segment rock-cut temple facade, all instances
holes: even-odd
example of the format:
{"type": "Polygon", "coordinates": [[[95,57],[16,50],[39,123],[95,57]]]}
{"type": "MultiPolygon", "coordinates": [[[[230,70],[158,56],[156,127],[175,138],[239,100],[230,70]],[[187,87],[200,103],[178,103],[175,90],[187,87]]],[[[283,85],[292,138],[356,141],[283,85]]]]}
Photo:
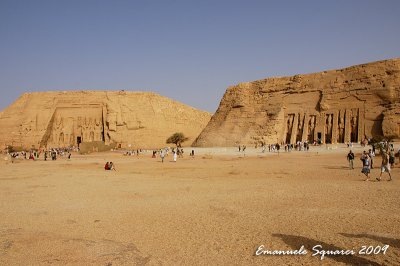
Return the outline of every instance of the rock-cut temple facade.
{"type": "Polygon", "coordinates": [[[400,138],[400,59],[393,59],[349,67],[344,69],[325,71],[317,73],[287,77],[275,77],[252,82],[242,83],[236,86],[229,87],[224,95],[219,107],[206,127],[195,141],[194,146],[231,146],[241,144],[253,145],[259,143],[289,143],[293,144],[299,141],[318,142],[330,144],[352,142],[356,143],[372,137],[382,136],[400,138]]]}
{"type": "Polygon", "coordinates": [[[78,146],[82,143],[95,143],[114,146],[128,149],[165,147],[167,138],[175,132],[182,132],[193,141],[209,121],[211,114],[193,108],[154,93],[144,92],[109,91],[71,91],[67,92],[48,92],[26,93],[6,109],[0,113],[0,144],[4,147],[9,146],[22,147],[26,149],[35,148],[53,148],[78,146]]]}

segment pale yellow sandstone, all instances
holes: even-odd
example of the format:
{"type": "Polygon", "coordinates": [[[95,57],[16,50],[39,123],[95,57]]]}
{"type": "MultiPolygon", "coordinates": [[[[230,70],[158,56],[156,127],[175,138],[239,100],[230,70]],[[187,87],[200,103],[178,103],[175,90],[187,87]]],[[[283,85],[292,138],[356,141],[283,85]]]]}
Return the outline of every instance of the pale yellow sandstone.
{"type": "Polygon", "coordinates": [[[229,146],[241,144],[254,145],[265,143],[295,143],[299,141],[307,141],[311,142],[319,140],[323,143],[337,143],[360,142],[368,138],[382,136],[400,138],[400,59],[393,59],[349,67],[344,69],[325,71],[317,73],[284,77],[274,77],[256,81],[243,83],[228,88],[225,93],[218,109],[206,127],[194,143],[197,146],[229,146]]]}
{"type": "Polygon", "coordinates": [[[79,91],[55,92],[45,92],[25,93],[15,102],[3,111],[0,115],[0,143],[3,147],[7,145],[28,148],[43,148],[77,146],[78,141],[85,142],[101,141],[107,144],[115,144],[123,148],[154,148],[166,146],[165,140],[174,132],[182,132],[189,137],[188,145],[195,139],[210,119],[211,114],[191,107],[154,93],[144,92],[109,91],[79,91]]]}

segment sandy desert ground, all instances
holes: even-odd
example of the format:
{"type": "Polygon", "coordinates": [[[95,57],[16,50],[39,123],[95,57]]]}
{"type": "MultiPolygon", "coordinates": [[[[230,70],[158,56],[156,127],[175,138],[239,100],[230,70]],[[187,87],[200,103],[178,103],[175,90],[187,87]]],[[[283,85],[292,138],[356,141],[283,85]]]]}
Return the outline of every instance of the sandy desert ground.
{"type": "MultiPolygon", "coordinates": [[[[386,265],[400,265],[400,169],[398,164],[393,170],[394,182],[364,182],[359,158],[355,160],[356,170],[348,170],[346,158],[347,148],[342,147],[332,150],[311,147],[311,151],[273,154],[250,149],[245,157],[234,149],[197,149],[195,159],[186,156],[174,164],[170,155],[163,164],[159,158],[153,160],[149,154],[127,157],[115,152],[91,154],[85,156],[74,154],[71,160],[61,159],[54,161],[8,161],[1,159],[0,196],[0,265],[198,265],[331,265],[335,264],[386,265]],[[254,255],[261,244],[271,250],[294,250],[304,246],[308,254],[295,256],[254,255]],[[354,256],[327,256],[321,261],[319,256],[312,256],[312,246],[321,245],[324,250],[355,250],[354,256]],[[366,255],[357,254],[362,246],[378,246],[389,245],[386,254],[366,255]],[[113,161],[118,171],[104,171],[105,161],[113,161]]],[[[379,175],[379,168],[371,170],[374,178],[379,175]]],[[[362,148],[355,148],[358,158],[362,148]]],[[[378,156],[375,163],[381,164],[378,156]]]]}

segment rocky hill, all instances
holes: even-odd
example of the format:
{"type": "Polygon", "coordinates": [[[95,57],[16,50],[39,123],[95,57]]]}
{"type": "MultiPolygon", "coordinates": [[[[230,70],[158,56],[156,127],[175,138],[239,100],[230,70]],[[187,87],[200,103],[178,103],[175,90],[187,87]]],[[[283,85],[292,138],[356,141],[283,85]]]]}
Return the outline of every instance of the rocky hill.
{"type": "Polygon", "coordinates": [[[197,146],[232,146],[240,144],[254,145],[265,143],[294,143],[301,141],[333,143],[359,142],[367,138],[378,136],[391,136],[400,137],[400,59],[387,60],[354,66],[342,69],[288,77],[274,77],[256,81],[243,83],[228,88],[225,93],[218,109],[206,127],[193,144],[197,146]]]}
{"type": "Polygon", "coordinates": [[[188,145],[194,140],[209,121],[211,114],[196,109],[154,93],[142,92],[110,91],[75,91],[61,92],[50,92],[25,93],[15,102],[0,114],[0,145],[22,146],[26,148],[55,147],[65,147],[87,142],[102,142],[106,144],[112,144],[124,148],[154,148],[166,146],[165,142],[168,137],[175,132],[182,132],[189,137],[188,145]]]}

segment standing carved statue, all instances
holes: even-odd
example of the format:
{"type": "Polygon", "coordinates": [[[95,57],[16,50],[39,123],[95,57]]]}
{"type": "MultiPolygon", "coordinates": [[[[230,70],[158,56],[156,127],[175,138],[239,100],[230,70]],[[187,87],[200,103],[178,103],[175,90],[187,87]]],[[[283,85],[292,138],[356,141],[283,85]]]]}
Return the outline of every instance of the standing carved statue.
{"type": "Polygon", "coordinates": [[[312,143],[314,141],[314,137],[315,123],[316,117],[313,115],[311,115],[308,124],[308,132],[307,137],[309,142],[312,143]]]}
{"type": "Polygon", "coordinates": [[[331,143],[332,141],[332,124],[333,116],[332,114],[328,114],[327,116],[326,114],[325,133],[325,142],[327,143],[331,143]]]}
{"type": "Polygon", "coordinates": [[[59,139],[58,144],[62,146],[63,146],[64,142],[64,134],[62,131],[59,136],[59,139]]]}
{"type": "Polygon", "coordinates": [[[356,116],[352,116],[351,121],[352,132],[355,132],[357,129],[357,118],[356,116]]]}
{"type": "Polygon", "coordinates": [[[303,127],[303,121],[300,114],[299,113],[298,119],[297,132],[296,141],[302,141],[303,127]]]}
{"type": "Polygon", "coordinates": [[[357,136],[358,130],[357,126],[358,126],[357,116],[352,113],[351,122],[351,142],[357,142],[357,136]]]}
{"type": "Polygon", "coordinates": [[[332,128],[332,121],[333,115],[329,114],[328,114],[326,118],[326,132],[327,134],[331,134],[332,128]]]}
{"type": "Polygon", "coordinates": [[[298,131],[301,131],[303,126],[302,123],[302,121],[300,116],[299,114],[298,121],[298,131]]]}
{"type": "Polygon", "coordinates": [[[340,142],[344,142],[344,134],[345,126],[344,119],[342,115],[340,115],[339,122],[339,140],[340,142]]]}
{"type": "Polygon", "coordinates": [[[311,116],[309,122],[308,131],[308,135],[312,134],[314,130],[315,124],[315,116],[311,116]]]}
{"type": "Polygon", "coordinates": [[[290,143],[290,141],[293,125],[293,115],[288,115],[287,123],[286,138],[286,143],[290,143]]]}
{"type": "Polygon", "coordinates": [[[288,116],[287,125],[287,132],[288,132],[292,129],[292,125],[293,121],[292,120],[292,116],[290,115],[288,116]]]}

